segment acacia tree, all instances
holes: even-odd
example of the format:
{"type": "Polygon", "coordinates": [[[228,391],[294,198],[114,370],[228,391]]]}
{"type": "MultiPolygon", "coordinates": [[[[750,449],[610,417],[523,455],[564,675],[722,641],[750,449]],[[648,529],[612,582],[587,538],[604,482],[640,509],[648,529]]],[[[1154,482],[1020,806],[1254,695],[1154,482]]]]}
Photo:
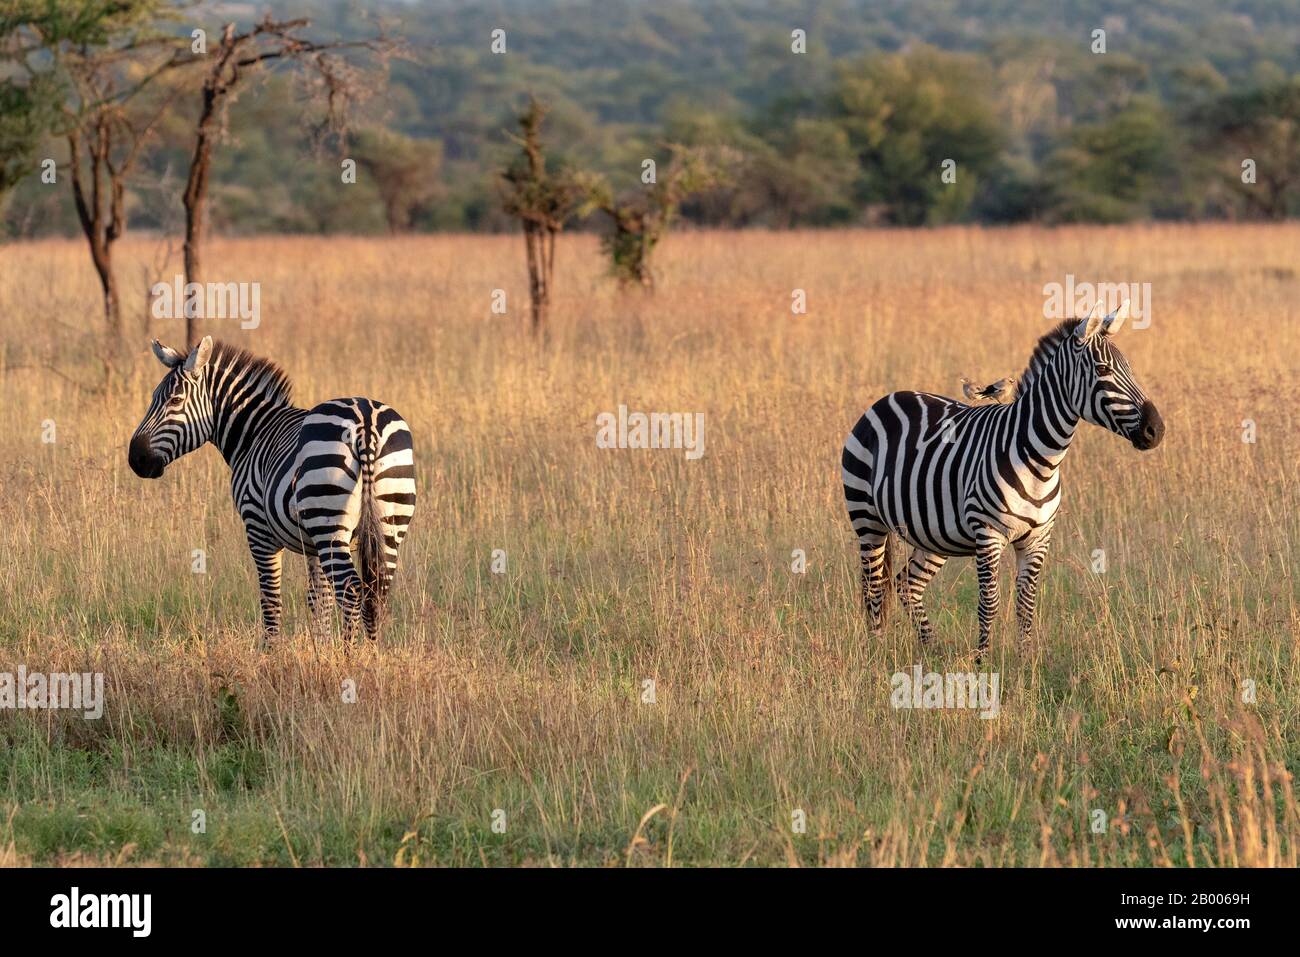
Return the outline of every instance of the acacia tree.
{"type": "Polygon", "coordinates": [[[521,135],[506,134],[520,146],[520,152],[510,166],[500,173],[505,186],[502,202],[504,211],[520,220],[524,233],[529,280],[532,331],[537,334],[546,326],[553,283],[555,240],[577,208],[583,194],[578,183],[567,174],[552,174],[548,169],[540,130],[547,109],[535,98],[530,96],[528,105],[518,119],[521,135]]]}
{"type": "Polygon", "coordinates": [[[587,175],[581,179],[586,198],[582,213],[601,210],[610,217],[611,229],[602,239],[602,247],[610,260],[611,271],[623,288],[636,284],[647,290],[654,289],[654,275],[650,265],[651,255],[679,214],[681,205],[690,198],[725,184],[728,180],[727,169],[736,158],[730,151],[668,144],[670,158],[666,170],[642,190],[620,198],[615,197],[607,181],[602,177],[587,175]]]}
{"type": "Polygon", "coordinates": [[[121,106],[112,105],[99,108],[68,131],[69,169],[78,220],[87,239],[104,296],[105,315],[112,333],[119,334],[121,325],[119,293],[112,260],[112,247],[126,229],[125,196],[126,182],[145,144],[152,136],[167,106],[176,97],[174,91],[147,115],[133,115],[121,106]]]}
{"type": "Polygon", "coordinates": [[[101,5],[60,0],[12,0],[0,18],[0,57],[22,84],[9,77],[7,99],[20,109],[14,122],[27,118],[30,136],[54,135],[65,140],[68,151],[67,168],[77,215],[102,289],[105,320],[113,342],[121,326],[118,285],[113,263],[113,246],[126,229],[125,193],[127,178],[178,90],[158,89],[158,78],[191,61],[182,40],[160,29],[170,13],[164,0],[116,0],[101,5]],[[57,107],[37,130],[30,122],[42,100],[57,102],[57,107]]]}
{"type": "MultiPolygon", "coordinates": [[[[215,50],[209,52],[210,63],[203,80],[190,164],[184,193],[185,227],[183,254],[186,283],[202,283],[202,244],[208,216],[209,187],[214,151],[225,130],[228,108],[236,94],[258,77],[263,68],[279,63],[295,64],[309,74],[324,99],[325,114],[315,131],[317,135],[331,135],[345,143],[349,109],[364,93],[360,71],[331,53],[348,49],[373,52],[384,62],[398,49],[395,43],[381,36],[357,41],[317,42],[302,35],[311,23],[305,18],[278,22],[268,14],[261,22],[241,31],[232,22],[225,25],[215,50]]],[[[186,322],[187,348],[197,342],[196,316],[187,309],[186,322]]]]}

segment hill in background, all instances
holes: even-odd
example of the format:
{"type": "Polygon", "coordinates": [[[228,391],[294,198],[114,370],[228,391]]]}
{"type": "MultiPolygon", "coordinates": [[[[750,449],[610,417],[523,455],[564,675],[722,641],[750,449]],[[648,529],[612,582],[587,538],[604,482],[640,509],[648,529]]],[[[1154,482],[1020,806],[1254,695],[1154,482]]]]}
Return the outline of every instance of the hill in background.
{"type": "MultiPolygon", "coordinates": [[[[1135,7],[1093,2],[1044,4],[1030,0],[772,0],[566,2],[562,0],[329,2],[277,0],[268,7],[276,16],[310,16],[318,36],[356,38],[383,29],[406,40],[413,59],[395,64],[385,88],[363,106],[360,119],[380,144],[410,143],[435,182],[410,207],[413,229],[504,229],[495,176],[513,148],[504,133],[529,91],[551,105],[548,134],[556,164],[606,173],[616,188],[635,188],[643,158],[663,156],[665,143],[727,144],[740,159],[731,186],[685,208],[687,218],[710,224],[775,226],[968,221],[1122,221],[1153,218],[1277,218],[1297,212],[1300,153],[1300,2],[1160,0],[1135,7]],[[1271,176],[1269,189],[1243,189],[1239,175],[1243,156],[1254,159],[1271,176]],[[489,49],[493,29],[505,30],[506,53],[489,49]],[[795,29],[806,31],[806,53],[791,52],[795,29]],[[941,165],[955,162],[955,182],[940,181],[941,165]],[[1097,29],[1105,30],[1105,53],[1093,53],[1097,29]]],[[[313,152],[300,122],[302,90],[285,77],[243,97],[231,115],[231,137],[217,164],[215,225],[226,232],[379,232],[388,225],[373,183],[339,191],[336,157],[313,152]]],[[[131,199],[132,227],[172,229],[178,212],[170,182],[185,168],[187,123],[179,116],[143,166],[131,199]]],[[[74,232],[71,201],[27,179],[8,205],[9,233],[74,232]]],[[[230,4],[201,7],[195,22],[250,21],[261,6],[230,4]]]]}

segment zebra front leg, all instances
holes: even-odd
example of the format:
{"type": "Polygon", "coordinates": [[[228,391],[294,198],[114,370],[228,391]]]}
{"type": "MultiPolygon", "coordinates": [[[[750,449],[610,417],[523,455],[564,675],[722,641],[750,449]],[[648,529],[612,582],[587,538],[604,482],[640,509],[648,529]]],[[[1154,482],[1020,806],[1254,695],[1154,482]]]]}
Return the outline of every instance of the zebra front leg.
{"type": "Polygon", "coordinates": [[[312,634],[326,640],[330,635],[331,630],[330,608],[329,603],[331,599],[330,586],[322,569],[319,558],[314,554],[308,554],[306,558],[308,578],[307,583],[307,599],[310,613],[312,634]]]}
{"type": "Polygon", "coordinates": [[[927,586],[946,561],[945,557],[916,547],[904,568],[900,570],[896,582],[896,591],[905,606],[922,645],[928,644],[933,636],[933,628],[924,609],[923,598],[927,586]]]}
{"type": "Polygon", "coordinates": [[[1016,613],[1021,643],[1027,643],[1032,639],[1038,583],[1042,567],[1047,555],[1050,535],[1050,531],[1031,544],[1017,546],[1016,613]]]}
{"type": "Polygon", "coordinates": [[[257,571],[260,596],[260,603],[263,625],[262,649],[267,650],[280,635],[282,611],[281,598],[281,576],[282,554],[280,550],[270,551],[258,546],[250,546],[257,571]]]}
{"type": "Polygon", "coordinates": [[[975,661],[977,666],[982,663],[983,656],[989,645],[990,628],[999,608],[999,591],[998,574],[1000,561],[1007,542],[999,533],[987,528],[981,528],[976,538],[976,558],[979,587],[979,641],[975,661]]]}

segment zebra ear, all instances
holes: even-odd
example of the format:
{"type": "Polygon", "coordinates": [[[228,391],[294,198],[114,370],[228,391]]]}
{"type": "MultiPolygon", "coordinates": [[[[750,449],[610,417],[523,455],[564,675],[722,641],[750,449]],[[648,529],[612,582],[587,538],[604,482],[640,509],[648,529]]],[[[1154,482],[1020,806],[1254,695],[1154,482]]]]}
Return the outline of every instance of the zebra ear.
{"type": "Polygon", "coordinates": [[[1129,301],[1125,300],[1116,311],[1105,318],[1102,327],[1102,333],[1109,336],[1115,334],[1123,324],[1129,313],[1129,301]]]}
{"type": "Polygon", "coordinates": [[[160,362],[165,366],[169,368],[173,368],[181,363],[185,358],[182,354],[170,348],[165,346],[157,339],[153,339],[151,344],[153,352],[160,362]]]}
{"type": "Polygon", "coordinates": [[[213,344],[212,336],[205,336],[201,342],[197,345],[185,361],[184,371],[188,373],[195,373],[203,369],[211,355],[213,344]]]}
{"type": "Polygon", "coordinates": [[[1093,312],[1087,317],[1079,322],[1073,330],[1073,335],[1081,341],[1085,341],[1097,333],[1105,320],[1101,314],[1100,308],[1094,308],[1093,312]]]}

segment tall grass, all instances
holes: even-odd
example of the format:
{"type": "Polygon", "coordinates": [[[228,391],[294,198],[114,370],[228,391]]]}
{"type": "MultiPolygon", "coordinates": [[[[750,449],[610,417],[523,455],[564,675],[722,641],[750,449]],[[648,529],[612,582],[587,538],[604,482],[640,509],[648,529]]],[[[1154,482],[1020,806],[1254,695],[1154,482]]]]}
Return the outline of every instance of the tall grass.
{"type": "Polygon", "coordinates": [[[348,649],[308,637],[301,559],[286,560],[286,637],[272,655],[257,654],[257,587],[219,454],[207,447],[147,483],[129,473],[124,449],[163,370],[146,350],[149,335],[177,345],[179,322],[142,319],[147,240],[125,244],[123,278],[142,277],[128,309],[131,347],[103,388],[94,282],[80,243],[55,241],[0,247],[0,462],[0,669],[104,671],[109,703],[98,723],[60,712],[0,712],[0,862],[368,864],[1297,865],[1300,829],[1291,777],[1297,767],[1300,605],[1296,414],[1300,377],[1300,226],[678,234],[662,246],[658,294],[621,296],[603,274],[593,238],[562,239],[552,331],[543,344],[526,334],[526,280],[519,238],[251,239],[213,243],[213,279],[262,283],[262,325],[217,324],[217,334],[279,361],[293,377],[300,405],[360,393],[394,404],[415,432],[420,500],[381,644],[348,649]],[[1075,278],[1151,282],[1152,324],[1117,340],[1168,423],[1165,444],[1149,454],[1086,426],[1065,464],[1064,498],[1039,604],[1039,638],[1025,649],[1014,641],[1008,563],[990,660],[1002,683],[1001,715],[890,709],[890,675],[919,661],[935,671],[966,670],[976,634],[974,567],[949,562],[928,594],[938,640],[922,654],[901,613],[878,639],[869,636],[857,601],[855,543],[841,503],[837,461],[843,437],[870,401],[897,387],[957,394],[959,376],[986,381],[1019,372],[1044,327],[1042,286],[1075,278]],[[595,417],[618,408],[706,413],[706,455],[596,448],[595,417]],[[492,290],[506,290],[509,315],[492,315],[492,290]],[[807,291],[808,315],[791,314],[793,290],[807,291]],[[190,572],[194,548],[206,550],[207,573],[190,572]],[[807,573],[792,573],[793,550],[807,554],[807,573]],[[493,550],[505,550],[506,573],[491,572],[493,550]]]}

